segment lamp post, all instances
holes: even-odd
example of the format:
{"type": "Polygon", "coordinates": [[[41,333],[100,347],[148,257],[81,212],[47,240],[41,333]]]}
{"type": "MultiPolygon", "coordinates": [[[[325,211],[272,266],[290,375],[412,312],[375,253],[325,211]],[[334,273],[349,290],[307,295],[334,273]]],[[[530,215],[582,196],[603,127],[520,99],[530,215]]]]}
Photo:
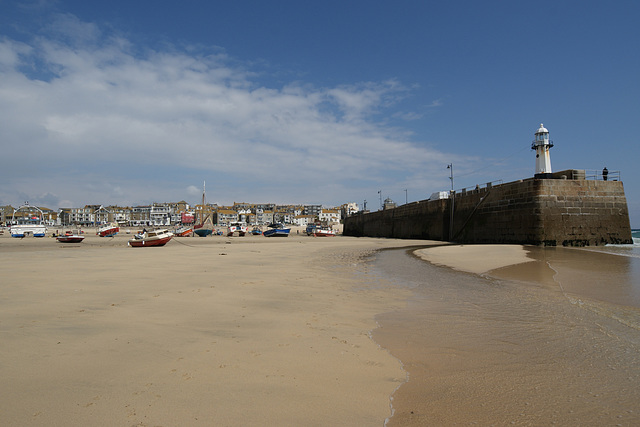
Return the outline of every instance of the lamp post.
{"type": "Polygon", "coordinates": [[[453,164],[451,162],[447,167],[450,171],[451,188],[450,197],[451,202],[450,203],[450,221],[449,240],[452,241],[453,239],[453,232],[454,210],[455,199],[454,186],[453,164]]]}
{"type": "Polygon", "coordinates": [[[405,191],[405,204],[408,204],[408,196],[407,189],[403,190],[405,191]]]}

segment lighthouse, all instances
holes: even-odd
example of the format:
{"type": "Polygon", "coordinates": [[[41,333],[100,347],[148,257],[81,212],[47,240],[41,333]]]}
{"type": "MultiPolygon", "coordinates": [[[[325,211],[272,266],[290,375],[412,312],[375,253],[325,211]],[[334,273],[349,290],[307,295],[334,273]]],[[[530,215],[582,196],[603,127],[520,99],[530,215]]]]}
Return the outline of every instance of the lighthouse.
{"type": "Polygon", "coordinates": [[[549,132],[541,122],[539,129],[536,131],[534,140],[531,147],[536,153],[536,161],[535,178],[549,178],[552,172],[549,149],[555,144],[549,139],[549,132]]]}

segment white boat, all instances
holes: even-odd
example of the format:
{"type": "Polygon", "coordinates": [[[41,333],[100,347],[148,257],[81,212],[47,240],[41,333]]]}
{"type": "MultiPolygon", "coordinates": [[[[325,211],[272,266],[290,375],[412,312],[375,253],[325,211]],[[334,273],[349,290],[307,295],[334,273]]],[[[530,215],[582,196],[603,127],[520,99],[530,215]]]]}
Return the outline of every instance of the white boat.
{"type": "Polygon", "coordinates": [[[27,203],[14,210],[10,227],[11,237],[22,238],[30,235],[34,237],[45,237],[47,228],[46,227],[43,220],[44,216],[43,212],[37,207],[31,206],[27,203]]]}
{"type": "Polygon", "coordinates": [[[331,227],[327,226],[322,226],[318,224],[310,224],[306,229],[306,233],[308,236],[323,237],[330,237],[335,236],[335,231],[333,231],[331,227]]]}
{"type": "Polygon", "coordinates": [[[331,237],[335,236],[335,232],[330,228],[316,228],[312,234],[316,237],[331,237]]]}
{"type": "Polygon", "coordinates": [[[245,223],[233,223],[228,226],[227,236],[231,237],[232,236],[236,235],[241,237],[246,235],[248,228],[245,223]]]}
{"type": "Polygon", "coordinates": [[[173,238],[173,234],[166,229],[158,229],[160,230],[148,231],[144,230],[144,231],[140,233],[135,235],[134,238],[128,241],[128,245],[134,247],[140,247],[163,246],[173,238]]]}

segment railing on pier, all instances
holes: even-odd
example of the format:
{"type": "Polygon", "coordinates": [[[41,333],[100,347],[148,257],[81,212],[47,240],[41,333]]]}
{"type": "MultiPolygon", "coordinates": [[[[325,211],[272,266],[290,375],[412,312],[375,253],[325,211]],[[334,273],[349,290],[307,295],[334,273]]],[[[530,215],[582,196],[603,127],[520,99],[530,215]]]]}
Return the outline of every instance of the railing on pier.
{"type": "Polygon", "coordinates": [[[607,173],[603,170],[585,170],[585,179],[590,180],[602,180],[607,181],[605,180],[616,181],[621,181],[621,171],[607,171],[607,173]]]}
{"type": "Polygon", "coordinates": [[[455,194],[462,194],[471,193],[484,189],[489,189],[494,186],[497,185],[503,184],[503,179],[493,181],[482,184],[478,184],[474,186],[466,187],[461,189],[455,190],[455,194]]]}

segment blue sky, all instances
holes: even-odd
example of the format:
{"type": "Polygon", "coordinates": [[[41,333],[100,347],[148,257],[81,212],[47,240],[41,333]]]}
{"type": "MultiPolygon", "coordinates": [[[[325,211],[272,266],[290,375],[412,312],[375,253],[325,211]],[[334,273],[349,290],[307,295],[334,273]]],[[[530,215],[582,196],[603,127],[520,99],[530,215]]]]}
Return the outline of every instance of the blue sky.
{"type": "Polygon", "coordinates": [[[316,203],[332,206],[351,201],[377,208],[380,194],[401,203],[427,198],[432,192],[450,189],[448,163],[453,163],[456,189],[496,180],[510,181],[534,175],[535,158],[529,146],[540,123],[548,129],[555,144],[551,152],[552,169],[621,170],[634,228],[640,226],[640,173],[637,166],[640,102],[640,3],[632,1],[599,2],[589,1],[469,1],[435,2],[328,1],[322,2],[278,1],[110,1],[0,1],[0,204],[19,205],[24,201],[52,208],[98,204],[126,205],[183,200],[196,203],[206,180],[208,201],[221,204],[237,202],[316,203]]]}

